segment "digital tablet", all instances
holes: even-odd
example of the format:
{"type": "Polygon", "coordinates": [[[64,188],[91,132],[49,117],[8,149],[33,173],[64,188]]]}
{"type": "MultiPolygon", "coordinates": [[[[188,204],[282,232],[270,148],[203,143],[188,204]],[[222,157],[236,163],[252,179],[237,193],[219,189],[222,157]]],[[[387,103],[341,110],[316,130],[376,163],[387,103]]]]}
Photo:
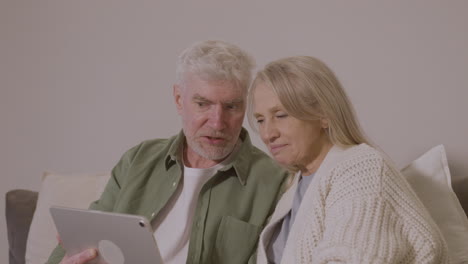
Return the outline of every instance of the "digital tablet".
{"type": "Polygon", "coordinates": [[[73,255],[89,248],[96,248],[99,253],[97,258],[89,263],[102,264],[143,264],[147,263],[156,264],[163,264],[153,233],[151,226],[146,218],[142,216],[105,212],[93,210],[89,210],[52,206],[50,212],[55,224],[61,239],[61,245],[66,250],[68,255],[73,255]]]}

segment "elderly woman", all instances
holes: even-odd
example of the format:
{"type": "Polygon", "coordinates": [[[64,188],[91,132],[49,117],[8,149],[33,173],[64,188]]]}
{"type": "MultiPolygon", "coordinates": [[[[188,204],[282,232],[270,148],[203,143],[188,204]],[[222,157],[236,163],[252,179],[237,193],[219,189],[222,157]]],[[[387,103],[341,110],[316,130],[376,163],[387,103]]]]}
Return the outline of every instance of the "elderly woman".
{"type": "Polygon", "coordinates": [[[261,234],[257,256],[257,263],[360,263],[448,263],[447,247],[439,230],[405,179],[378,150],[371,146],[360,128],[349,100],[333,72],[321,61],[312,57],[301,56],[282,59],[270,63],[258,73],[250,91],[250,118],[258,129],[261,137],[276,161],[296,173],[276,207],[269,223],[261,234]]]}

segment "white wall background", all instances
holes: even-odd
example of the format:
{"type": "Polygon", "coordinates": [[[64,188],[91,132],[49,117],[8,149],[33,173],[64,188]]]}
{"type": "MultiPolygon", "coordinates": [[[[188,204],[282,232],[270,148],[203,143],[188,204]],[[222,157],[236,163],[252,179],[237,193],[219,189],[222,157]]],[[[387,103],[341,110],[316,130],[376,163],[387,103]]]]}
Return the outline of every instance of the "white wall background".
{"type": "MultiPolygon", "coordinates": [[[[125,150],[144,139],[171,135],[179,131],[179,120],[172,102],[171,87],[174,80],[175,60],[180,51],[194,41],[209,39],[222,39],[239,45],[256,57],[260,66],[271,60],[290,55],[312,55],[322,59],[334,69],[354,103],[361,121],[370,136],[402,167],[436,144],[445,144],[458,195],[466,202],[468,190],[468,139],[468,1],[441,1],[267,1],[54,1],[0,0],[0,192],[1,196],[0,211],[4,211],[4,193],[13,188],[39,189],[43,170],[62,172],[90,172],[110,170],[125,150]]],[[[5,219],[0,217],[0,263],[7,263],[7,245],[5,219]]],[[[253,136],[256,144],[260,145],[259,137],[253,136]]]]}

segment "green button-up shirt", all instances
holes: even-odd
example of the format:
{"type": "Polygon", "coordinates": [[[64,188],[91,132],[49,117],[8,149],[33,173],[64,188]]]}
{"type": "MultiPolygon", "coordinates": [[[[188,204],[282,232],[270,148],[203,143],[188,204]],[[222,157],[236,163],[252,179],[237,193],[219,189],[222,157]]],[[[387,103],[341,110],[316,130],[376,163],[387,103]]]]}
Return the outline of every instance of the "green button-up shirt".
{"type": "MultiPolygon", "coordinates": [[[[262,151],[252,145],[246,129],[242,129],[241,135],[242,143],[240,149],[231,163],[216,172],[214,176],[204,184],[199,194],[192,226],[187,259],[186,263],[194,264],[247,263],[254,263],[257,240],[281,193],[281,188],[288,174],[262,151]]],[[[102,195],[99,200],[91,204],[90,209],[140,215],[151,219],[155,218],[174,193],[183,176],[182,149],[185,138],[182,132],[177,136],[167,139],[158,139],[145,141],[126,152],[112,171],[112,175],[102,195]]],[[[64,250],[58,246],[49,259],[48,263],[59,263],[64,254],[64,250]]]]}

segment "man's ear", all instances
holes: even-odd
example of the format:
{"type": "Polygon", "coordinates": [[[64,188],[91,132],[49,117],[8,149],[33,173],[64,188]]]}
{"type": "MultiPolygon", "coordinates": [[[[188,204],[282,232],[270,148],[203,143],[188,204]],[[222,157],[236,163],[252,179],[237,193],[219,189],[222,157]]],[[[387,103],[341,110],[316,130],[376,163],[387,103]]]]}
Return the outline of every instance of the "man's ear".
{"type": "Polygon", "coordinates": [[[176,84],[174,84],[173,87],[173,95],[176,106],[179,114],[181,114],[182,108],[183,110],[182,97],[182,93],[180,85],[176,84]]]}

